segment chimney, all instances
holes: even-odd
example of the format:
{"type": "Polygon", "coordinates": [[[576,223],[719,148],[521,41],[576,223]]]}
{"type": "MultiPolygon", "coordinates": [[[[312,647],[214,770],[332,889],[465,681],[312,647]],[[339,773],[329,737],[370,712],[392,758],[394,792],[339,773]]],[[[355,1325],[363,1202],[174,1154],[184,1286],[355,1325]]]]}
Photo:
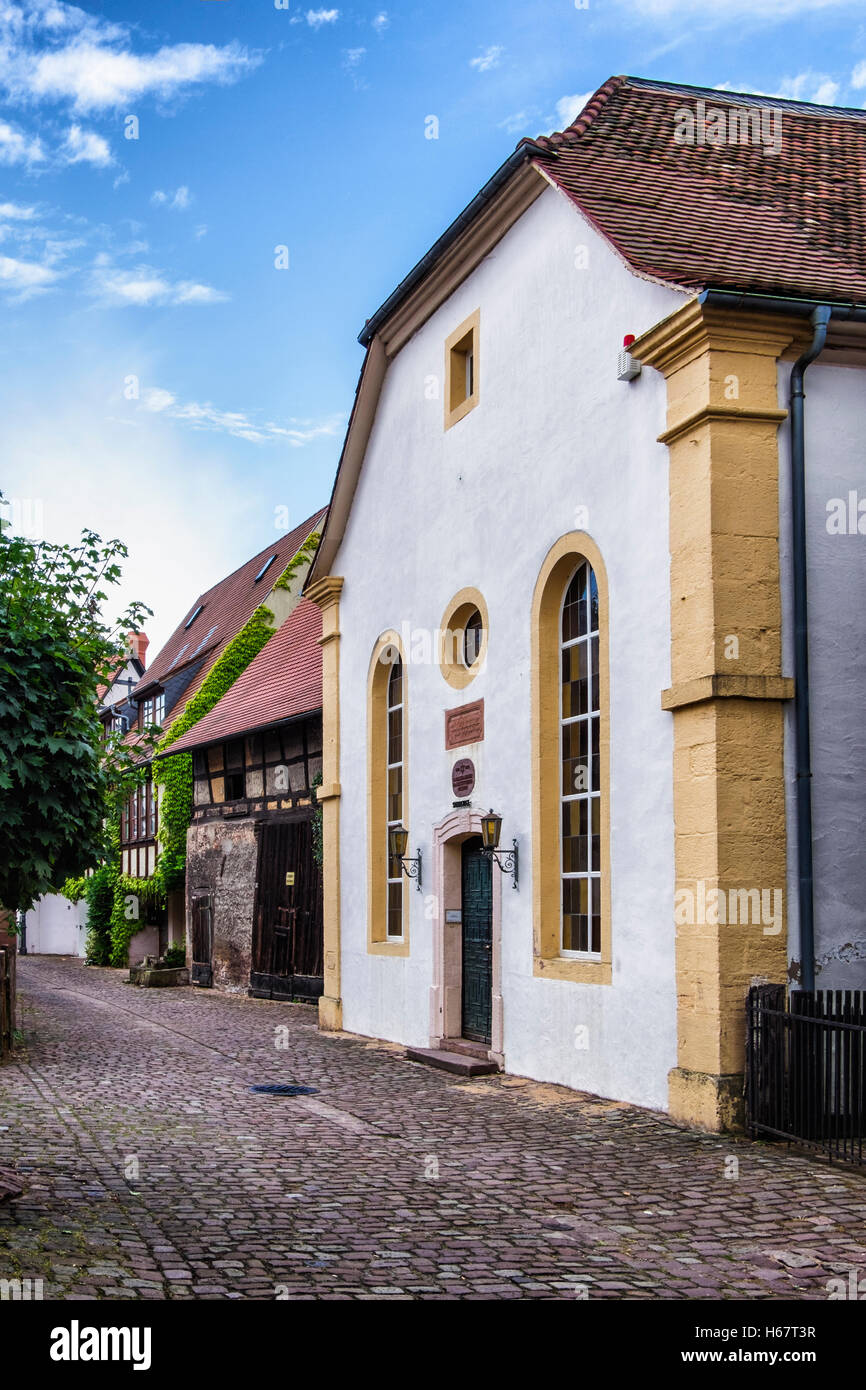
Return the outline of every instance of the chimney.
{"type": "Polygon", "coordinates": [[[128,638],[130,655],[141,663],[143,668],[146,664],[146,652],[149,645],[149,639],[144,632],[131,632],[128,638]]]}

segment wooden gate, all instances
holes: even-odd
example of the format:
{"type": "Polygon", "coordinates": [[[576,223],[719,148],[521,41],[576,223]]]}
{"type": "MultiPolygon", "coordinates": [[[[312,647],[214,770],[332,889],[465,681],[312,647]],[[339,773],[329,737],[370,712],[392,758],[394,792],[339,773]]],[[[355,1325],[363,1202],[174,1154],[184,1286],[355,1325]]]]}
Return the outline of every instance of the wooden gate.
{"type": "Polygon", "coordinates": [[[266,823],[259,826],[259,843],[250,994],[262,998],[315,1000],[323,991],[322,877],[313,857],[311,818],[283,822],[266,823]]]}
{"type": "Polygon", "coordinates": [[[213,904],[212,895],[208,893],[193,893],[191,901],[192,931],[192,957],[190,979],[192,984],[211,988],[213,981],[213,965],[212,961],[213,939],[213,904]]]}

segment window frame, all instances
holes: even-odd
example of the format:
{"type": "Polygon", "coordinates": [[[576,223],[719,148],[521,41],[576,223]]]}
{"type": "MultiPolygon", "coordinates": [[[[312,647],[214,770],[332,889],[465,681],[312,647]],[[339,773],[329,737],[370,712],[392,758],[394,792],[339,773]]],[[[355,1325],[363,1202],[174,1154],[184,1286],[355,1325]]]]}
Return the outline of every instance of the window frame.
{"type": "Polygon", "coordinates": [[[444,427],[446,431],[454,426],[480,403],[480,311],[479,307],[446,338],[445,351],[444,427]],[[467,382],[467,371],[471,378],[467,382]]]}
{"type": "Polygon", "coordinates": [[[486,601],[478,588],[466,587],[457,592],[450,600],[440,622],[438,641],[438,659],[441,674],[446,683],[454,689],[464,689],[486,670],[489,633],[489,615],[486,601]],[[467,666],[464,659],[465,643],[465,625],[476,609],[481,619],[481,641],[477,656],[471,666],[467,666]]]}
{"type": "MultiPolygon", "coordinates": [[[[593,787],[593,723],[596,716],[593,700],[599,686],[598,659],[593,670],[592,649],[594,635],[598,650],[599,628],[592,628],[589,614],[593,579],[598,593],[596,574],[587,560],[581,558],[564,590],[560,606],[560,630],[559,697],[560,768],[565,766],[565,729],[585,722],[587,729],[587,759],[590,785],[588,790],[566,794],[560,781],[560,796],[561,810],[559,846],[561,893],[560,928],[560,957],[567,959],[600,961],[602,957],[600,939],[598,951],[592,949],[593,892],[592,885],[595,879],[599,884],[599,900],[601,885],[601,867],[594,867],[592,850],[593,832],[592,801],[599,800],[599,827],[601,788],[593,787]],[[588,882],[588,949],[568,948],[564,945],[565,931],[564,885],[566,880],[588,882]],[[562,828],[562,809],[567,804],[578,804],[583,800],[587,805],[587,870],[565,870],[565,838],[562,828]],[[564,657],[566,650],[575,651],[582,645],[587,652],[586,678],[587,682],[587,710],[585,714],[563,715],[562,705],[564,657]],[[585,565],[590,583],[586,633],[567,640],[561,635],[566,602],[572,586],[585,565]]],[[[600,727],[601,712],[599,705],[597,718],[600,727]]],[[[602,856],[599,845],[599,862],[602,856]]]]}
{"type": "Polygon", "coordinates": [[[390,831],[394,826],[403,825],[403,783],[404,775],[403,754],[405,711],[403,695],[406,668],[399,654],[391,664],[386,687],[385,707],[386,773],[386,833],[388,848],[386,856],[386,940],[390,942],[398,941],[402,942],[404,934],[404,903],[405,889],[403,865],[401,860],[395,873],[390,854],[390,831]],[[400,772],[400,814],[396,818],[390,817],[391,785],[391,774],[394,770],[400,772]],[[399,711],[399,726],[400,756],[397,761],[391,761],[391,716],[399,711]],[[401,929],[399,933],[391,931],[392,909],[392,888],[400,887],[400,900],[399,913],[401,929]],[[391,704],[394,674],[399,664],[400,671],[400,703],[391,704]]]}
{"type": "Polygon", "coordinates": [[[402,825],[411,829],[411,813],[409,801],[409,662],[397,631],[387,631],[374,644],[368,674],[367,727],[367,950],[369,954],[392,956],[408,956],[410,952],[410,904],[414,895],[407,891],[408,881],[403,874],[402,937],[388,936],[388,884],[389,880],[388,845],[388,767],[390,760],[387,740],[389,692],[393,656],[398,656],[402,664],[402,825]]]}
{"type": "Polygon", "coordinates": [[[531,627],[532,757],[533,761],[532,820],[533,967],[534,976],[583,983],[611,985],[612,979],[610,772],[609,589],[605,565],[597,544],[584,532],[570,532],[554,543],[541,566],[533,595],[531,627]],[[562,757],[561,738],[562,698],[561,688],[562,610],[564,599],[575,573],[584,560],[595,574],[599,604],[598,655],[599,719],[599,795],[601,951],[594,955],[562,950],[562,757]]]}
{"type": "Polygon", "coordinates": [[[134,789],[121,811],[120,839],[121,862],[124,873],[137,878],[147,878],[152,873],[159,855],[158,834],[158,790],[149,771],[147,778],[134,789]],[[153,851],[153,867],[148,868],[149,850],[153,851]]]}

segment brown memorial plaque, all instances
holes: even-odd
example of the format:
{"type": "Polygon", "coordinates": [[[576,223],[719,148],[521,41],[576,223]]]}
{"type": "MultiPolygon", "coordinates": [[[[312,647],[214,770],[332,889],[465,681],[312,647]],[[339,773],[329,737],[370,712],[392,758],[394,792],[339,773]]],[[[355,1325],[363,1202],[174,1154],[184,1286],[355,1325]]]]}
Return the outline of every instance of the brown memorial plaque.
{"type": "Polygon", "coordinates": [[[449,750],[464,745],[479,742],[484,739],[484,700],[479,700],[445,712],[445,748],[449,750]]]}
{"type": "Polygon", "coordinates": [[[461,758],[454,765],[452,769],[452,790],[455,797],[459,799],[464,799],[470,796],[475,786],[475,766],[471,759],[461,758]]]}

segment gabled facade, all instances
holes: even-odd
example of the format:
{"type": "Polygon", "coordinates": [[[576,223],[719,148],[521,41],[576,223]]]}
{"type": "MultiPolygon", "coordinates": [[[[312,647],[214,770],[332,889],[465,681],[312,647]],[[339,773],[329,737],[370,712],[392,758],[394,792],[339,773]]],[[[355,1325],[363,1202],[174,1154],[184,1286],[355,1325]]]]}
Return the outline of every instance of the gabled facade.
{"type": "Polygon", "coordinates": [[[710,1129],[735,1121],[742,1099],[745,994],[753,980],[796,981],[813,961],[823,984],[864,986],[866,943],[854,909],[866,886],[856,829],[866,809],[866,757],[844,695],[866,678],[856,535],[830,538],[828,505],[837,497],[866,496],[866,473],[855,442],[862,431],[866,273],[850,209],[863,203],[864,114],[773,102],[782,126],[778,150],[762,142],[761,99],[619,78],[604,85],[568,132],[522,145],[363,329],[366,356],[323,538],[305,592],[323,610],[324,716],[325,971],[320,1023],[431,1050],[476,1053],[511,1072],[653,1107],[710,1129]],[[813,718],[814,944],[805,922],[802,764],[796,762],[798,654],[789,393],[793,365],[814,342],[822,357],[810,371],[806,422],[808,603],[813,718]],[[704,121],[710,102],[755,136],[749,143],[682,142],[691,111],[704,121]],[[502,818],[498,859],[484,849],[488,809],[502,818]],[[818,346],[815,307],[824,301],[829,333],[818,346]]]}
{"type": "MultiPolygon", "coordinates": [[[[136,745],[148,726],[160,726],[164,743],[171,740],[172,729],[194,725],[217,701],[296,607],[325,514],[324,508],[283,535],[193,602],[164,646],[137,681],[131,693],[131,723],[127,740],[136,745]],[[219,688],[212,693],[213,673],[220,672],[219,688]],[[218,664],[227,653],[228,671],[218,664]]],[[[130,800],[121,818],[120,837],[121,872],[129,880],[148,880],[155,874],[166,836],[160,834],[160,790],[150,768],[148,776],[130,800]]],[[[166,944],[185,941],[185,891],[182,882],[169,885],[165,910],[155,907],[142,895],[148,931],[130,945],[132,957],[165,949],[166,944]]],[[[185,822],[180,841],[180,858],[184,852],[185,822]]]]}

